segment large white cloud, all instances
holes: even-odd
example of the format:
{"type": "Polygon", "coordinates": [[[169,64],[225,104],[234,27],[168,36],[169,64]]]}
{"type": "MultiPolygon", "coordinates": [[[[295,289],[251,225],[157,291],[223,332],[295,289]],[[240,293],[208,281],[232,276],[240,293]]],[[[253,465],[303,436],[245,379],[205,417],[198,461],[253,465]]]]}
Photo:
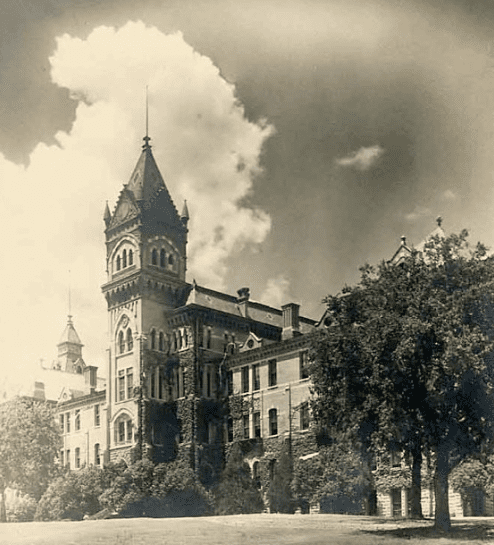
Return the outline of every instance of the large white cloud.
{"type": "Polygon", "coordinates": [[[2,219],[4,247],[3,272],[7,295],[2,312],[3,353],[6,362],[18,363],[52,354],[64,325],[70,268],[76,326],[85,344],[87,359],[101,357],[106,342],[104,302],[98,288],[104,281],[104,247],[102,214],[106,198],[113,206],[123,183],[127,182],[140,151],[140,142],[145,130],[145,87],[149,86],[149,119],[154,153],[168,187],[180,212],[183,199],[187,199],[190,213],[189,277],[215,288],[222,288],[226,258],[249,245],[262,242],[270,229],[270,218],[264,211],[243,205],[253,188],[253,178],[261,172],[259,160],[263,143],[273,133],[273,127],[263,120],[253,122],[246,119],[243,108],[235,96],[234,86],[225,80],[209,58],[201,55],[185,42],[181,34],[166,35],[139,22],[130,22],[119,29],[99,27],[84,40],[65,35],[58,38],[56,49],[51,59],[53,83],[67,89],[78,102],[75,120],[70,132],[56,134],[58,146],[37,145],[26,168],[12,164],[0,155],[0,193],[5,209],[2,219]]]}

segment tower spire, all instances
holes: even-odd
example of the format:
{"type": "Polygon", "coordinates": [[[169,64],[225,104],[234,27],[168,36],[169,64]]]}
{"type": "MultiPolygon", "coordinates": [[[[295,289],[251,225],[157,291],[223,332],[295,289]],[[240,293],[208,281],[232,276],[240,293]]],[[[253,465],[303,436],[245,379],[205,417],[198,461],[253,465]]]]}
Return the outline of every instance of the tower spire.
{"type": "Polygon", "coordinates": [[[69,274],[68,293],[68,320],[70,323],[72,318],[71,307],[71,271],[69,270],[69,274]]]}

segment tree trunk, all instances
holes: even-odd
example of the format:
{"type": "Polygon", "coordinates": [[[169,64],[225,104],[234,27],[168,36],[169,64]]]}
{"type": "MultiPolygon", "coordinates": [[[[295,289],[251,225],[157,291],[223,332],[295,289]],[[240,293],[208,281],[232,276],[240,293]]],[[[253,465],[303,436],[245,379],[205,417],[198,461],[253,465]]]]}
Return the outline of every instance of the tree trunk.
{"type": "Polygon", "coordinates": [[[413,446],[411,453],[412,455],[412,482],[410,494],[410,517],[413,519],[421,519],[423,518],[421,502],[421,477],[422,455],[420,444],[413,446]]]}
{"type": "Polygon", "coordinates": [[[448,451],[443,445],[439,445],[437,451],[437,457],[435,479],[435,529],[448,532],[451,528],[451,522],[449,510],[448,485],[448,472],[449,468],[448,459],[448,451]]]}
{"type": "Polygon", "coordinates": [[[6,510],[5,497],[5,489],[2,489],[0,496],[0,523],[3,522],[7,522],[6,510]]]}

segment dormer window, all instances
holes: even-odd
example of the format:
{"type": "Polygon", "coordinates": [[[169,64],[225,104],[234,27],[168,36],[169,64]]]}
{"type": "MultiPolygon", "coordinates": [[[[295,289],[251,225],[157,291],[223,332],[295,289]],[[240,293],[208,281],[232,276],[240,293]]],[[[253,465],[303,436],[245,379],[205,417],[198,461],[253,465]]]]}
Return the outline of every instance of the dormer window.
{"type": "Polygon", "coordinates": [[[166,257],[165,250],[163,249],[161,249],[160,254],[160,267],[165,267],[166,265],[166,257]]]}
{"type": "Polygon", "coordinates": [[[128,262],[129,266],[133,265],[133,253],[132,249],[129,249],[128,260],[128,262]]]}
{"type": "Polygon", "coordinates": [[[164,336],[163,332],[160,332],[159,335],[159,350],[162,351],[164,350],[164,336]]]}
{"type": "Polygon", "coordinates": [[[121,268],[121,260],[120,256],[117,256],[116,263],[116,268],[118,272],[121,268]]]}
{"type": "Polygon", "coordinates": [[[168,259],[168,262],[170,266],[173,266],[174,262],[174,259],[172,254],[171,253],[168,259]]]}
{"type": "Polygon", "coordinates": [[[153,265],[157,265],[158,257],[157,250],[155,249],[152,250],[151,263],[153,265]]]}
{"type": "Polygon", "coordinates": [[[127,252],[124,248],[122,258],[122,268],[126,268],[127,266],[127,252]]]}

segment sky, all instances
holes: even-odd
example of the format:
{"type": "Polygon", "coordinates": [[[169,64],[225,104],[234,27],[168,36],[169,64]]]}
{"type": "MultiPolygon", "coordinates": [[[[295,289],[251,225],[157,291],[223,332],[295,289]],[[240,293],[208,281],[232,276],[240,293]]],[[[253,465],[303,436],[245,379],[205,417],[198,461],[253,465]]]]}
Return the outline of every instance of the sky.
{"type": "Polygon", "coordinates": [[[359,266],[391,257],[404,234],[409,244],[417,244],[433,229],[440,214],[446,233],[468,228],[473,243],[479,240],[494,250],[494,5],[484,0],[284,0],[140,0],[4,0],[0,4],[0,178],[3,300],[0,310],[2,354],[0,381],[29,377],[40,361],[52,362],[70,310],[84,346],[85,363],[104,367],[107,338],[106,306],[100,287],[106,281],[103,212],[107,200],[112,210],[138,159],[145,130],[145,88],[149,98],[149,132],[156,160],[179,212],[185,198],[191,215],[188,251],[188,280],[233,294],[242,286],[250,287],[252,298],[277,306],[290,302],[300,303],[302,314],[318,320],[324,311],[323,298],[359,280],[359,266]]]}

